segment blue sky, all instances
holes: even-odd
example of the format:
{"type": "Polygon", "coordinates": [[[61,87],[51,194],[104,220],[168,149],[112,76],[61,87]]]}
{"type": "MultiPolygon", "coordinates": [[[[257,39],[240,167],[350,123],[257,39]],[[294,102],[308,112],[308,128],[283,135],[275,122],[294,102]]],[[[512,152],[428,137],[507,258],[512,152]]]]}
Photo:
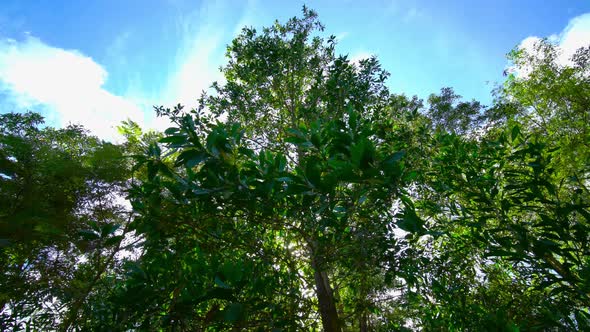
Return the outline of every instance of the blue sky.
{"type": "Polygon", "coordinates": [[[304,3],[319,13],[320,19],[326,26],[325,34],[338,36],[338,52],[356,59],[375,54],[392,75],[389,84],[393,92],[424,97],[449,85],[467,99],[476,99],[486,103],[491,103],[490,89],[502,79],[502,71],[508,66],[504,55],[514,47],[534,37],[550,37],[569,48],[590,44],[590,0],[553,0],[437,1],[433,0],[325,1],[268,1],[110,0],[78,1],[40,0],[0,0],[0,112],[35,110],[44,114],[51,125],[60,126],[72,122],[82,123],[98,135],[110,139],[118,122],[129,117],[147,127],[162,128],[165,122],[154,118],[151,105],[180,103],[192,105],[202,90],[221,77],[217,68],[224,63],[225,47],[244,25],[268,26],[276,19],[282,21],[299,14],[304,3]]]}

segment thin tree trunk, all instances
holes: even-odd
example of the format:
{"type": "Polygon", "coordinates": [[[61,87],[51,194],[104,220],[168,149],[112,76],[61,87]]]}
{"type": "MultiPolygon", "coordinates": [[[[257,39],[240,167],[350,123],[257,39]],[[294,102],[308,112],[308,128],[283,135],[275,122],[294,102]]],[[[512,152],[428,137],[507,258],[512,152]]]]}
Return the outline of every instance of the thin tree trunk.
{"type": "Polygon", "coordinates": [[[368,327],[367,316],[366,312],[363,308],[363,312],[360,314],[359,321],[359,326],[360,332],[367,332],[369,331],[368,327]]]}
{"type": "Polygon", "coordinates": [[[316,258],[315,255],[312,259],[312,267],[314,270],[314,275],[316,291],[323,328],[324,332],[340,332],[341,330],[337,311],[332,290],[329,282],[329,278],[326,272],[321,270],[316,258]]]}

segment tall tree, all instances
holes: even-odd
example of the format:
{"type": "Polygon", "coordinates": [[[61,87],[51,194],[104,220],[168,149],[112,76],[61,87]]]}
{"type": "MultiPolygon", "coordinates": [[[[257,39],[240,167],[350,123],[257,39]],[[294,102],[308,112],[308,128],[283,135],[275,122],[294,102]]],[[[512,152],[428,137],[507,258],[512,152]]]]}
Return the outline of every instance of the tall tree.
{"type": "MultiPolygon", "coordinates": [[[[370,163],[374,147],[370,139],[370,120],[376,120],[380,109],[385,108],[389,93],[384,83],[388,75],[374,58],[362,60],[358,65],[353,64],[344,56],[336,57],[334,53],[335,40],[333,36],[325,40],[317,36],[313,38],[314,32],[323,30],[323,26],[318,22],[316,13],[304,7],[302,18],[293,18],[283,25],[278,23],[259,34],[252,28],[246,28],[228,47],[228,64],[222,69],[227,81],[223,86],[215,84],[215,95],[203,102],[216,116],[225,116],[229,122],[239,121],[246,130],[245,138],[257,149],[266,149],[283,154],[291,160],[287,169],[302,169],[312,185],[315,179],[317,185],[325,171],[319,161],[336,157],[325,154],[322,138],[322,127],[333,120],[341,123],[350,116],[359,117],[350,120],[348,128],[340,124],[342,130],[357,132],[356,126],[365,126],[361,131],[365,138],[354,150],[345,153],[358,153],[355,162],[370,163]]],[[[341,209],[346,210],[346,205],[354,205],[352,197],[361,195],[366,189],[359,185],[354,185],[344,190],[345,185],[333,182],[325,185],[331,189],[314,202],[318,206],[298,212],[295,223],[302,226],[303,236],[300,243],[305,245],[314,275],[315,289],[325,330],[339,330],[341,326],[336,305],[337,291],[330,279],[333,268],[329,266],[329,261],[338,261],[338,243],[325,244],[314,234],[321,234],[328,225],[321,225],[321,215],[315,215],[324,205],[342,201],[341,209]]],[[[353,238],[362,234],[378,236],[376,231],[360,230],[353,238]]],[[[347,136],[336,139],[351,140],[347,136]]],[[[350,221],[351,227],[359,221],[350,221]]],[[[360,243],[370,243],[365,239],[360,243]]],[[[381,233],[387,232],[383,227],[381,233]]]]}
{"type": "MultiPolygon", "coordinates": [[[[405,215],[392,207],[397,198],[403,195],[400,184],[405,171],[401,162],[403,153],[385,139],[380,110],[389,107],[389,93],[384,84],[387,75],[374,57],[355,65],[345,57],[334,57],[334,38],[311,37],[320,26],[315,13],[304,7],[302,18],[293,18],[283,25],[277,23],[258,35],[254,29],[245,28],[228,48],[229,63],[223,70],[227,81],[223,86],[215,84],[215,95],[202,98],[202,109],[184,113],[180,107],[170,110],[160,108],[159,112],[170,117],[178,125],[167,131],[168,136],[162,139],[167,152],[154,145],[149,159],[142,159],[151,176],[138,193],[137,200],[143,206],[140,219],[150,223],[141,230],[149,240],[171,236],[177,241],[202,241],[203,234],[193,231],[169,234],[172,228],[164,226],[163,218],[153,216],[176,211],[172,220],[184,220],[187,225],[206,224],[203,218],[214,218],[225,231],[220,235],[234,256],[241,252],[244,258],[249,257],[257,270],[268,260],[287,278],[268,282],[267,292],[289,280],[293,295],[283,303],[256,289],[250,295],[290,313],[284,319],[300,324],[310,317],[309,308],[302,307],[307,292],[313,290],[324,331],[339,331],[346,326],[358,326],[367,329],[370,304],[383,289],[379,284],[369,282],[368,278],[382,276],[397,244],[391,229],[392,217],[407,218],[408,228],[417,227],[419,222],[412,213],[405,215]],[[216,124],[203,111],[227,120],[216,124]],[[176,156],[173,165],[166,161],[165,155],[176,156]],[[146,187],[156,198],[147,200],[146,187]],[[189,205],[188,211],[201,211],[194,215],[184,215],[189,205]],[[236,240],[225,238],[231,229],[236,240]],[[358,288],[357,278],[367,281],[358,288]],[[263,252],[274,252],[269,259],[263,252]]],[[[216,306],[214,297],[203,314],[202,323],[216,306]]],[[[229,312],[239,304],[224,303],[220,309],[229,312]]],[[[232,260],[223,250],[216,253],[220,260],[232,260]]],[[[256,316],[252,307],[239,307],[256,316]]],[[[265,324],[273,324],[272,316],[265,318],[265,324]]],[[[259,275],[271,275],[269,270],[259,275]]]]}

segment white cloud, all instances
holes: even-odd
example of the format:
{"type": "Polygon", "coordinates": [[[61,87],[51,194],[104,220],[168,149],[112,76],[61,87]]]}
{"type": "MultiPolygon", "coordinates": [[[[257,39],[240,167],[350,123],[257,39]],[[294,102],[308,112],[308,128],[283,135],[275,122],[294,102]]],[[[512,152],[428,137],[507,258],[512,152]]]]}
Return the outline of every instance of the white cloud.
{"type": "Polygon", "coordinates": [[[103,88],[108,75],[105,69],[90,58],[75,50],[66,50],[50,46],[35,37],[27,36],[22,42],[9,39],[0,40],[0,92],[8,97],[12,103],[22,110],[39,108],[44,108],[56,115],[57,125],[65,126],[69,123],[82,124],[94,134],[105,139],[117,139],[116,126],[128,117],[143,125],[143,113],[139,106],[121,96],[114,95],[103,88]]]}
{"type": "MultiPolygon", "coordinates": [[[[218,68],[225,63],[225,48],[245,24],[253,25],[265,14],[256,0],[250,0],[237,8],[233,1],[205,1],[194,11],[184,12],[180,9],[175,28],[170,37],[179,42],[171,66],[164,69],[169,71],[160,91],[144,91],[140,83],[143,76],[141,72],[128,72],[126,85],[117,89],[119,95],[106,90],[105,85],[108,78],[107,70],[88,56],[76,50],[65,50],[45,43],[37,38],[29,36],[22,40],[0,39],[0,103],[1,111],[42,110],[49,123],[54,126],[64,126],[70,123],[80,123],[97,135],[106,139],[118,139],[115,126],[129,117],[145,128],[165,129],[170,122],[163,118],[155,118],[151,105],[163,105],[168,108],[180,103],[189,108],[195,107],[202,91],[207,90],[214,81],[223,82],[224,78],[218,68]],[[227,13],[237,9],[241,12],[238,17],[228,18],[227,13]]],[[[115,63],[117,68],[127,66],[126,45],[131,36],[131,31],[121,33],[105,50],[110,63],[115,63]]],[[[363,53],[363,57],[370,56],[363,53]]]]}
{"type": "MultiPolygon", "coordinates": [[[[245,23],[253,23],[258,17],[255,0],[246,3],[235,27],[227,22],[227,13],[236,6],[231,1],[204,1],[198,9],[188,12],[179,12],[173,37],[178,39],[178,49],[173,54],[174,60],[162,89],[156,93],[143,91],[137,80],[141,79],[141,73],[129,74],[126,88],[121,86],[122,96],[107,91],[104,87],[108,74],[105,68],[77,50],[67,50],[49,45],[35,37],[27,36],[24,40],[0,39],[0,111],[41,111],[51,126],[64,126],[69,123],[82,124],[94,134],[106,139],[115,140],[120,139],[115,128],[120,122],[129,118],[139,123],[142,127],[163,130],[171,124],[166,118],[155,118],[151,105],[163,105],[168,108],[179,103],[188,108],[197,107],[197,100],[203,90],[207,90],[214,81],[224,82],[219,68],[225,61],[225,47],[245,23]]],[[[126,67],[125,47],[131,32],[124,32],[117,37],[106,50],[107,57],[119,66],[126,67]]]]}
{"type": "MultiPolygon", "coordinates": [[[[590,12],[571,19],[565,29],[560,33],[549,36],[548,40],[558,45],[560,54],[557,60],[560,65],[569,65],[571,62],[571,58],[578,48],[590,46],[590,12]]],[[[534,52],[535,46],[542,38],[535,36],[529,36],[520,43],[518,47],[529,52],[534,52]]],[[[527,76],[526,68],[517,74],[523,76],[527,76]]]]}
{"type": "Polygon", "coordinates": [[[562,61],[568,61],[575,52],[575,51],[581,47],[585,47],[590,46],[590,12],[570,20],[568,25],[558,37],[558,41],[562,52],[562,61]]]}
{"type": "Polygon", "coordinates": [[[358,65],[359,65],[360,61],[366,59],[368,59],[372,57],[372,54],[366,51],[359,51],[350,56],[349,58],[351,63],[358,65]]]}

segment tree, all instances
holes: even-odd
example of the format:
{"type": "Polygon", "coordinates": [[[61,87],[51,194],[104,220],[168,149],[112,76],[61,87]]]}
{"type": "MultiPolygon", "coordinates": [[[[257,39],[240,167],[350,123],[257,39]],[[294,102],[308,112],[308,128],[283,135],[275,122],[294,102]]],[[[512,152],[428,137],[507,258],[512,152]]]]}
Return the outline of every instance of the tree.
{"type": "MultiPolygon", "coordinates": [[[[529,329],[553,326],[575,330],[588,326],[587,242],[590,201],[588,195],[588,159],[586,155],[588,140],[587,104],[585,91],[588,87],[587,49],[580,49],[568,65],[560,64],[556,46],[544,41],[536,45],[535,51],[517,50],[509,54],[517,69],[498,91],[496,104],[482,112],[483,130],[477,138],[439,133],[435,138],[429,165],[424,170],[430,173],[421,184],[422,190],[417,203],[424,217],[440,235],[428,240],[421,251],[434,258],[420,269],[424,274],[424,305],[432,307],[431,299],[439,299],[444,305],[434,306],[438,325],[444,316],[455,319],[441,324],[471,328],[489,324],[481,320],[466,319],[466,317],[490,317],[504,329],[519,327],[529,329]],[[496,299],[509,298],[502,304],[495,304],[503,310],[498,313],[482,311],[480,284],[490,288],[498,282],[505,283],[498,271],[512,278],[510,295],[500,291],[494,295],[496,299]],[[440,278],[431,278],[432,270],[442,268],[447,271],[456,268],[450,275],[435,273],[440,278]],[[523,313],[515,303],[520,303],[530,311],[523,313]],[[487,279],[483,284],[477,274],[487,279]]],[[[443,108],[443,119],[453,111],[447,102],[443,108]]],[[[436,120],[440,118],[440,110],[428,112],[436,120]]],[[[447,132],[462,133],[450,127],[443,127],[447,132]]]]}
{"type": "Polygon", "coordinates": [[[443,324],[467,328],[488,325],[487,320],[493,320],[501,329],[518,328],[530,329],[553,326],[569,329],[578,329],[588,325],[587,243],[590,201],[586,189],[571,175],[559,173],[550,166],[552,155],[561,151],[547,148],[543,138],[535,134],[523,134],[517,126],[495,137],[479,141],[467,141],[463,138],[451,135],[442,135],[430,166],[432,178],[428,179],[426,187],[432,194],[424,193],[417,204],[425,219],[431,220],[429,228],[438,234],[424,243],[422,252],[430,258],[421,269],[426,287],[422,290],[426,298],[438,299],[445,304],[435,310],[440,314],[456,320],[443,324]],[[511,294],[498,290],[493,296],[481,294],[485,287],[495,287],[500,282],[513,289],[511,294]],[[497,312],[489,312],[485,304],[503,299],[493,307],[503,308],[497,312]],[[512,280],[506,285],[506,276],[512,280]],[[479,316],[483,320],[473,320],[479,316]]]}
{"type": "Polygon", "coordinates": [[[484,107],[479,102],[475,101],[467,102],[461,101],[461,96],[456,94],[453,89],[448,87],[441,89],[440,95],[431,94],[428,99],[429,107],[427,114],[428,118],[433,121],[435,128],[445,131],[460,134],[465,134],[477,130],[480,123],[483,119],[481,114],[484,107]]]}
{"type": "Polygon", "coordinates": [[[44,119],[37,113],[14,114],[8,113],[0,116],[0,234],[1,243],[0,263],[4,272],[0,287],[1,329],[54,329],[60,320],[68,321],[68,315],[75,317],[99,273],[112,263],[112,256],[123,237],[116,229],[125,224],[123,209],[116,202],[116,195],[121,195],[128,172],[120,163],[122,152],[120,148],[87,135],[81,127],[71,126],[64,129],[40,128],[44,119]]]}
{"type": "Polygon", "coordinates": [[[588,127],[590,116],[588,110],[590,106],[590,47],[580,48],[571,58],[564,61],[558,46],[546,40],[541,40],[534,44],[533,49],[516,49],[509,54],[509,60],[513,62],[512,72],[503,86],[497,91],[499,104],[515,104],[519,107],[511,107],[517,111],[501,112],[511,118],[515,116],[523,125],[522,127],[532,130],[548,137],[548,143],[561,147],[561,153],[555,156],[554,161],[560,164],[558,168],[565,168],[569,171],[581,169],[587,174],[588,169],[590,133],[588,127]]]}
{"type": "MultiPolygon", "coordinates": [[[[223,70],[227,81],[224,86],[214,85],[215,95],[203,102],[216,116],[226,116],[229,122],[239,121],[247,131],[245,137],[255,148],[266,149],[283,154],[292,161],[287,167],[292,169],[301,168],[310,181],[320,182],[319,176],[334,165],[326,167],[318,162],[336,157],[325,155],[322,139],[331,140],[322,136],[321,126],[329,125],[330,121],[346,121],[348,116],[359,116],[348,123],[354,128],[341,128],[348,131],[359,130],[353,127],[362,124],[367,128],[362,130],[366,140],[355,147],[360,155],[356,159],[368,158],[363,163],[372,162],[374,145],[369,139],[371,129],[364,122],[370,122],[384,108],[389,94],[384,84],[388,74],[380,68],[378,61],[374,58],[363,60],[358,67],[350,63],[346,57],[335,57],[334,52],[334,36],[325,41],[319,37],[311,37],[315,29],[322,31],[324,27],[318,22],[316,13],[303,7],[303,18],[293,18],[284,25],[278,23],[259,34],[253,29],[247,27],[228,47],[228,63],[223,70]]],[[[329,225],[317,225],[319,216],[309,216],[312,211],[299,212],[300,218],[296,223],[316,225],[307,229],[299,228],[298,232],[303,232],[303,238],[297,241],[309,252],[322,319],[326,330],[335,330],[340,323],[334,297],[334,291],[329,280],[331,267],[325,266],[328,261],[337,261],[339,253],[332,253],[340,244],[323,245],[314,235],[329,225]]],[[[325,204],[340,200],[353,204],[349,196],[359,195],[365,189],[355,188],[346,194],[342,189],[344,185],[333,182],[325,185],[331,192],[317,200],[317,211],[325,204]]],[[[348,140],[352,138],[342,137],[337,139],[348,140]]]]}
{"type": "MultiPolygon", "coordinates": [[[[404,175],[402,161],[403,153],[375,133],[379,110],[387,107],[389,95],[384,85],[387,75],[374,58],[362,61],[358,67],[343,57],[333,56],[333,37],[326,42],[318,37],[310,39],[314,29],[321,29],[314,12],[304,8],[304,18],[293,18],[284,25],[277,23],[259,35],[252,29],[245,29],[228,48],[229,64],[223,69],[227,82],[225,86],[214,84],[216,94],[202,99],[202,107],[218,117],[226,117],[225,123],[212,124],[199,110],[183,113],[180,107],[171,110],[159,109],[160,113],[168,116],[178,125],[167,131],[168,136],[160,141],[168,148],[163,153],[158,146],[153,146],[149,160],[143,160],[150,176],[136,197],[143,207],[140,220],[158,222],[141,231],[148,239],[174,236],[175,241],[195,241],[203,236],[199,231],[176,232],[176,226],[164,226],[163,218],[152,215],[166,212],[190,225],[204,223],[203,216],[213,214],[219,224],[231,231],[238,240],[223,239],[234,255],[241,252],[255,262],[254,266],[259,269],[270,259],[292,284],[286,288],[296,291],[286,305],[267,295],[260,299],[277,307],[288,306],[286,319],[295,321],[312,313],[308,310],[302,311],[303,292],[313,286],[324,330],[335,331],[354,323],[367,329],[370,302],[383,288],[377,284],[367,283],[358,287],[356,279],[383,274],[388,267],[389,251],[398,244],[389,230],[391,219],[397,214],[410,224],[420,222],[410,213],[406,216],[391,208],[395,200],[403,195],[398,185],[404,175]],[[189,206],[197,215],[178,217],[189,206]],[[170,165],[163,156],[175,156],[174,165],[170,165]],[[259,253],[272,250],[275,254],[269,258],[259,253]]],[[[279,281],[267,281],[267,290],[273,284],[283,286],[279,281]]],[[[223,311],[233,310],[232,304],[224,304],[223,311]]],[[[203,316],[217,306],[210,303],[203,316]]],[[[219,259],[227,259],[224,252],[218,252],[219,259]]]]}

